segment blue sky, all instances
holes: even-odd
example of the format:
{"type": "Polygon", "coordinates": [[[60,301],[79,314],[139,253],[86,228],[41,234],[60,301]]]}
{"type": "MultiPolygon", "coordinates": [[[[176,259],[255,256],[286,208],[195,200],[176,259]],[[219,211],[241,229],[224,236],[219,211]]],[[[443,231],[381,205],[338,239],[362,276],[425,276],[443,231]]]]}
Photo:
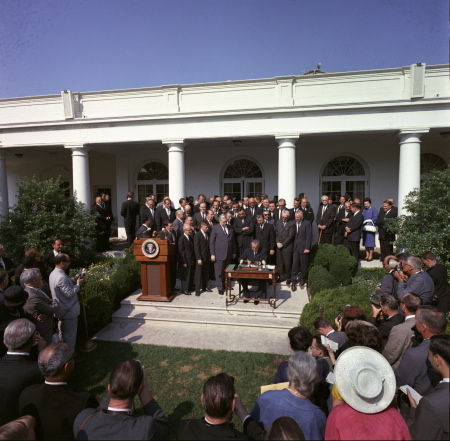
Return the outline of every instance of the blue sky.
{"type": "Polygon", "coordinates": [[[0,0],[0,98],[53,94],[59,94],[61,90],[90,91],[260,78],[300,74],[315,67],[318,62],[322,62],[322,69],[328,72],[339,72],[407,66],[414,63],[440,64],[449,63],[448,28],[448,0],[71,0],[0,0]]]}

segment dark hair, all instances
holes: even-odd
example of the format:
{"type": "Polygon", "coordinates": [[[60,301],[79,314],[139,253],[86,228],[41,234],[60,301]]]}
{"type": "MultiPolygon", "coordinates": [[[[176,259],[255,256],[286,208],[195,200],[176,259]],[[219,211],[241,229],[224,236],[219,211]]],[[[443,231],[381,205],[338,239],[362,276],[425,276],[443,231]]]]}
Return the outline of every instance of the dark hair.
{"type": "Polygon", "coordinates": [[[31,256],[35,257],[36,254],[40,253],[40,252],[39,248],[33,247],[31,247],[25,251],[25,256],[31,256]]]}
{"type": "Polygon", "coordinates": [[[353,203],[352,205],[351,203],[351,207],[358,208],[356,209],[361,209],[361,205],[357,203],[353,203]]]}
{"type": "Polygon", "coordinates": [[[24,415],[5,424],[0,427],[0,440],[19,440],[30,439],[30,432],[35,434],[36,421],[34,417],[29,415],[24,415]]]}
{"type": "Polygon", "coordinates": [[[397,259],[402,261],[406,261],[408,259],[409,255],[408,253],[401,253],[397,255],[396,254],[397,259]]]}
{"type": "Polygon", "coordinates": [[[359,346],[363,346],[371,348],[381,353],[382,347],[382,339],[381,335],[376,327],[368,322],[360,320],[354,320],[347,323],[346,334],[348,338],[348,343],[349,347],[359,346]]]}
{"type": "Polygon", "coordinates": [[[209,226],[208,222],[204,221],[201,221],[200,224],[200,226],[205,226],[209,227],[209,226]]]}
{"type": "Polygon", "coordinates": [[[315,340],[317,348],[323,352],[326,357],[328,353],[328,352],[327,348],[322,344],[321,339],[321,335],[319,334],[315,334],[313,337],[313,343],[315,340]]]}
{"type": "Polygon", "coordinates": [[[133,198],[134,197],[134,193],[132,192],[128,192],[127,194],[127,198],[133,198]]]}
{"type": "Polygon", "coordinates": [[[387,296],[382,296],[380,300],[380,305],[385,307],[393,311],[399,310],[398,309],[398,300],[394,297],[390,295],[385,295],[387,296]]]}
{"type": "Polygon", "coordinates": [[[166,226],[173,223],[173,222],[169,220],[165,220],[164,222],[163,220],[163,226],[166,227],[168,227],[166,226]]]}
{"type": "Polygon", "coordinates": [[[434,253],[430,252],[426,252],[421,255],[421,259],[426,260],[436,260],[436,255],[434,253]]]}
{"type": "Polygon", "coordinates": [[[313,325],[316,330],[320,328],[326,328],[329,326],[331,326],[330,322],[324,317],[317,317],[315,320],[313,325]]]}
{"type": "Polygon", "coordinates": [[[214,418],[224,418],[231,411],[232,403],[234,399],[235,391],[234,382],[234,378],[225,373],[221,373],[211,377],[205,382],[203,389],[204,409],[206,414],[214,418]]]}
{"type": "Polygon", "coordinates": [[[109,383],[111,394],[110,393],[111,398],[122,400],[132,399],[138,392],[143,380],[143,373],[140,362],[133,360],[118,363],[112,372],[109,379],[109,383]]]}
{"type": "Polygon", "coordinates": [[[354,320],[362,320],[367,321],[367,317],[364,311],[360,307],[356,306],[347,306],[343,309],[343,313],[341,321],[341,326],[342,326],[341,330],[344,331],[348,322],[354,320]]]}
{"type": "Polygon", "coordinates": [[[278,417],[266,431],[264,436],[264,440],[299,440],[301,441],[306,439],[304,434],[302,430],[298,424],[292,417],[278,417]]]}
{"type": "Polygon", "coordinates": [[[371,198],[367,197],[366,196],[363,200],[363,202],[369,202],[371,204],[372,203],[371,198]]]}
{"type": "Polygon", "coordinates": [[[55,255],[54,261],[55,265],[58,265],[63,262],[67,262],[67,255],[61,253],[56,256],[55,255]]]}
{"type": "Polygon", "coordinates": [[[400,303],[404,305],[408,311],[415,314],[418,308],[423,302],[421,298],[415,293],[411,292],[406,294],[401,298],[400,303]]]}
{"type": "Polygon", "coordinates": [[[447,321],[444,313],[440,311],[437,307],[429,305],[423,305],[418,307],[416,315],[416,321],[420,322],[425,324],[433,334],[438,335],[444,333],[447,325],[447,321]]]}
{"type": "Polygon", "coordinates": [[[447,365],[448,367],[450,364],[450,335],[446,334],[441,335],[437,335],[431,336],[429,345],[429,349],[432,354],[441,356],[447,365]]]}
{"type": "Polygon", "coordinates": [[[312,335],[310,331],[306,327],[302,326],[298,326],[291,329],[288,333],[289,341],[290,341],[290,345],[293,351],[307,351],[311,345],[312,341],[312,335]]]}
{"type": "Polygon", "coordinates": [[[387,199],[388,200],[386,200],[382,203],[385,203],[391,206],[393,206],[393,205],[392,201],[391,201],[387,199]]]}
{"type": "Polygon", "coordinates": [[[59,237],[57,237],[53,239],[52,244],[53,244],[57,243],[55,242],[59,240],[62,242],[62,239],[59,237]]]}
{"type": "Polygon", "coordinates": [[[22,263],[24,267],[25,268],[23,269],[32,268],[35,266],[36,262],[35,257],[31,255],[30,255],[23,258],[22,263]]]}

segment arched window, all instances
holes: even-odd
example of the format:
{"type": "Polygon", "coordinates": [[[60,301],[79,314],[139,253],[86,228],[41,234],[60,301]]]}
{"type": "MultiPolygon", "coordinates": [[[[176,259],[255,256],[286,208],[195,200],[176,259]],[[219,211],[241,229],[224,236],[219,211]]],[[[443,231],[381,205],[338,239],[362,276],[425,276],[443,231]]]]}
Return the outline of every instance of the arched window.
{"type": "Polygon", "coordinates": [[[322,194],[326,194],[333,198],[333,202],[338,202],[341,195],[349,194],[351,198],[359,197],[362,201],[366,194],[366,182],[367,178],[365,169],[361,162],[352,157],[346,156],[339,156],[327,163],[322,172],[321,183],[322,194]]]}
{"type": "Polygon", "coordinates": [[[422,153],[420,159],[420,170],[421,174],[428,174],[435,170],[444,170],[447,166],[446,161],[439,156],[435,154],[429,153],[422,153]]]}
{"type": "Polygon", "coordinates": [[[138,202],[142,204],[145,203],[145,198],[151,194],[155,194],[157,202],[161,201],[164,196],[169,194],[169,188],[168,183],[169,175],[167,166],[159,162],[154,161],[146,164],[139,170],[137,178],[138,202]]]}
{"type": "Polygon", "coordinates": [[[223,194],[226,194],[233,198],[241,200],[243,196],[252,196],[261,195],[264,191],[264,183],[263,174],[259,166],[253,161],[246,159],[236,159],[228,165],[223,174],[223,194]]]}

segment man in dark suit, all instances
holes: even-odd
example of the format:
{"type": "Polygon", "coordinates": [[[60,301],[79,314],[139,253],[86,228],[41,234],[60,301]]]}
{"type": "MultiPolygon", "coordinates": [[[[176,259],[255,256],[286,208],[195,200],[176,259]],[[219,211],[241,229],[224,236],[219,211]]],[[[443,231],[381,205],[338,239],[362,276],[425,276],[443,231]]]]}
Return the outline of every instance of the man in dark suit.
{"type": "Polygon", "coordinates": [[[306,197],[301,199],[300,207],[303,212],[303,218],[308,221],[312,224],[314,220],[314,213],[306,197]]]}
{"type": "MultiPolygon", "coordinates": [[[[177,246],[177,239],[176,235],[173,231],[173,223],[167,220],[166,220],[162,229],[156,236],[158,239],[167,240],[171,244],[177,246]]],[[[179,291],[175,287],[177,275],[177,259],[173,259],[173,260],[170,264],[170,270],[171,286],[172,292],[179,291]]]]}
{"type": "Polygon", "coordinates": [[[33,345],[37,339],[43,342],[38,347],[46,344],[40,337],[36,337],[36,330],[35,325],[28,320],[23,318],[12,321],[6,328],[4,335],[4,340],[9,352],[0,359],[0,426],[19,417],[19,397],[24,388],[32,384],[41,383],[43,380],[36,361],[29,360],[29,354],[33,345]]]}
{"type": "Polygon", "coordinates": [[[301,202],[299,198],[294,198],[293,204],[293,208],[292,208],[289,210],[290,214],[290,218],[293,219],[295,218],[295,213],[300,210],[301,210],[301,202]]]}
{"type": "Polygon", "coordinates": [[[274,211],[273,216],[273,220],[274,218],[275,222],[282,219],[282,212],[285,210],[287,210],[285,198],[284,200],[283,198],[278,200],[278,208],[274,211]]]}
{"type": "MultiPolygon", "coordinates": [[[[265,264],[267,260],[267,250],[261,247],[259,241],[255,239],[251,243],[251,247],[246,249],[243,253],[239,258],[239,263],[252,264],[256,264],[258,265],[265,264]]],[[[243,296],[246,298],[250,298],[250,294],[248,286],[249,282],[254,284],[255,281],[250,279],[240,279],[241,284],[243,288],[243,296]]],[[[264,291],[266,283],[266,280],[259,279],[255,299],[259,299],[264,291]]],[[[259,304],[259,300],[254,300],[254,304],[257,305],[259,304]]],[[[243,302],[248,304],[248,299],[243,302]]]]}
{"type": "Polygon", "coordinates": [[[209,275],[211,259],[209,245],[209,226],[207,221],[205,221],[200,223],[200,230],[194,235],[194,250],[196,262],[195,275],[195,284],[196,296],[199,296],[201,291],[213,292],[207,285],[209,275]]]}
{"type": "Polygon", "coordinates": [[[427,268],[429,268],[427,272],[433,280],[435,290],[434,293],[434,299],[432,303],[441,311],[446,313],[446,312],[450,311],[450,286],[448,282],[447,269],[445,265],[437,262],[435,254],[427,252],[420,257],[427,268]]]}
{"type": "Polygon", "coordinates": [[[225,287],[224,274],[225,269],[231,260],[235,258],[236,254],[236,247],[233,229],[227,225],[227,220],[226,215],[221,215],[219,221],[221,222],[213,227],[210,238],[210,247],[211,261],[214,262],[214,266],[216,282],[217,287],[220,295],[223,295],[225,287]]]}
{"type": "Polygon", "coordinates": [[[235,237],[236,237],[238,254],[242,254],[244,250],[248,248],[253,238],[254,226],[251,216],[246,217],[245,210],[241,208],[238,212],[238,216],[235,220],[233,225],[235,237]]]}
{"type": "Polygon", "coordinates": [[[393,254],[393,243],[395,240],[395,234],[391,233],[386,230],[386,221],[393,218],[397,217],[397,213],[393,209],[392,204],[390,200],[383,201],[383,205],[380,209],[376,223],[378,228],[380,247],[380,257],[381,261],[384,261],[385,257],[393,254]]]}
{"type": "Polygon", "coordinates": [[[256,201],[255,197],[250,197],[249,200],[249,206],[245,211],[245,216],[250,219],[253,223],[253,225],[256,221],[256,217],[257,215],[262,213],[262,208],[258,207],[256,201]]]}
{"type": "Polygon", "coordinates": [[[339,245],[344,243],[345,233],[345,227],[353,215],[351,209],[350,202],[344,202],[343,208],[338,211],[336,218],[336,230],[334,240],[334,245],[339,245]]]}
{"type": "MultiPolygon", "coordinates": [[[[439,374],[433,373],[431,366],[428,360],[428,349],[429,339],[434,335],[439,335],[444,334],[447,324],[445,314],[441,312],[435,307],[427,305],[423,305],[418,307],[415,319],[417,331],[421,334],[424,339],[420,345],[406,350],[398,367],[394,372],[396,379],[397,387],[408,385],[413,388],[421,395],[425,395],[429,394],[442,378],[439,374]]],[[[409,406],[402,400],[400,410],[406,420],[409,408],[409,406]]]]}
{"type": "Polygon", "coordinates": [[[107,211],[102,202],[101,196],[96,196],[95,203],[92,208],[92,213],[95,217],[96,225],[96,252],[103,252],[107,250],[109,246],[109,236],[107,236],[106,227],[107,229],[107,211]]]}
{"type": "Polygon", "coordinates": [[[192,229],[190,225],[185,224],[183,230],[183,236],[182,234],[178,241],[179,265],[181,272],[180,276],[181,282],[181,293],[187,295],[191,295],[191,291],[194,289],[193,284],[195,265],[195,258],[194,245],[192,237],[192,229]]]}
{"type": "Polygon", "coordinates": [[[153,198],[149,196],[150,197],[146,197],[146,202],[140,208],[140,221],[143,225],[145,217],[146,218],[150,218],[152,221],[152,233],[157,230],[156,219],[155,206],[155,202],[153,198]]]}
{"type": "Polygon", "coordinates": [[[278,220],[275,225],[276,239],[277,250],[276,257],[278,273],[280,282],[286,280],[287,285],[290,285],[291,281],[293,250],[293,245],[295,234],[295,226],[293,222],[289,220],[289,210],[282,211],[282,220],[278,220]]]}
{"type": "Polygon", "coordinates": [[[195,213],[193,217],[194,225],[193,225],[196,231],[200,230],[200,225],[202,221],[206,221],[207,210],[207,206],[205,202],[202,202],[199,206],[199,211],[195,213]]]}
{"type": "Polygon", "coordinates": [[[428,352],[428,360],[433,368],[448,381],[441,381],[431,393],[423,397],[418,404],[412,398],[409,393],[408,396],[411,407],[407,417],[407,421],[411,435],[411,439],[415,440],[426,439],[436,440],[449,438],[449,419],[448,415],[449,405],[449,384],[448,380],[450,371],[449,367],[450,337],[449,335],[432,336],[429,341],[428,352]]]}
{"type": "Polygon", "coordinates": [[[323,244],[325,243],[332,244],[333,227],[334,217],[334,210],[333,206],[328,203],[329,199],[327,195],[323,195],[321,198],[321,204],[318,209],[316,219],[316,223],[318,227],[319,233],[319,243],[323,244]]]}
{"type": "Polygon", "coordinates": [[[127,192],[127,201],[123,202],[122,205],[120,214],[124,219],[124,224],[126,232],[128,246],[131,247],[136,236],[136,218],[139,214],[139,203],[133,200],[134,196],[134,192],[127,192]]]}
{"type": "Polygon", "coordinates": [[[295,233],[293,254],[292,277],[292,283],[291,288],[293,292],[295,292],[298,279],[300,279],[300,286],[304,286],[307,280],[309,261],[309,255],[312,243],[312,230],[311,223],[308,221],[303,219],[303,214],[302,210],[298,210],[295,214],[295,233]]]}
{"type": "Polygon", "coordinates": [[[19,400],[20,415],[32,415],[36,420],[36,439],[73,439],[73,424],[77,415],[84,409],[98,406],[98,402],[94,396],[87,392],[74,392],[66,385],[74,369],[73,349],[65,343],[58,343],[49,346],[41,351],[39,355],[39,368],[45,379],[45,384],[36,384],[28,386],[21,394],[19,400]]]}
{"type": "Polygon", "coordinates": [[[171,199],[167,197],[163,199],[163,205],[157,209],[156,214],[157,231],[161,231],[163,227],[164,221],[168,221],[172,223],[175,219],[176,213],[175,209],[171,205],[171,199]]]}
{"type": "Polygon", "coordinates": [[[359,247],[361,238],[362,230],[362,226],[364,221],[364,217],[361,211],[361,205],[353,203],[351,206],[351,210],[353,214],[352,218],[350,219],[345,228],[346,233],[344,245],[349,249],[350,253],[356,260],[358,263],[359,257],[359,247]]]}
{"type": "Polygon", "coordinates": [[[255,227],[255,237],[259,242],[261,247],[265,249],[268,253],[267,260],[268,263],[272,263],[274,259],[276,247],[275,235],[275,231],[272,224],[265,222],[263,215],[257,215],[256,219],[257,223],[255,227]]]}
{"type": "Polygon", "coordinates": [[[199,194],[197,199],[198,203],[193,207],[193,214],[194,214],[200,211],[200,205],[201,203],[205,203],[206,205],[206,209],[209,209],[211,205],[210,203],[206,201],[206,196],[203,194],[199,194]]]}
{"type": "MultiPolygon", "coordinates": [[[[51,245],[52,249],[53,250],[43,256],[43,261],[46,269],[47,275],[47,282],[51,272],[55,269],[55,257],[60,253],[66,254],[66,252],[63,248],[63,241],[59,238],[55,238],[51,245]]],[[[67,269],[67,275],[69,272],[67,269]]]]}
{"type": "Polygon", "coordinates": [[[148,387],[145,367],[135,360],[130,360],[118,364],[111,374],[108,386],[108,394],[97,409],[92,408],[84,410],[76,417],[73,428],[75,439],[119,439],[162,440],[167,438],[168,432],[168,419],[152,395],[148,387]],[[133,407],[134,399],[138,395],[142,406],[143,415],[134,415],[131,410],[133,407]]]}
{"type": "Polygon", "coordinates": [[[138,230],[136,234],[136,239],[151,238],[153,237],[152,226],[152,222],[151,218],[144,218],[144,222],[138,230]]]}

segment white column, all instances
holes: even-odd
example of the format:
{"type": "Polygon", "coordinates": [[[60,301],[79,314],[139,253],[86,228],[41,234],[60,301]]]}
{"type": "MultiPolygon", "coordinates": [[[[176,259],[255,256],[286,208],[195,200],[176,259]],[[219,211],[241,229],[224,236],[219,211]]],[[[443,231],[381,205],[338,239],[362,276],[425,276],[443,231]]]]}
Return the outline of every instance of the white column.
{"type": "Polygon", "coordinates": [[[296,197],[296,153],[295,151],[296,147],[295,142],[298,140],[299,134],[291,134],[284,136],[276,136],[275,138],[278,143],[278,199],[282,198],[286,200],[286,205],[290,207],[294,198],[296,197]]]}
{"type": "Polygon", "coordinates": [[[398,215],[406,214],[406,210],[404,208],[404,200],[407,194],[413,190],[420,187],[420,139],[422,135],[429,132],[429,129],[422,129],[418,130],[401,130],[398,135],[400,139],[399,177],[398,194],[398,215]]]}
{"type": "Polygon", "coordinates": [[[184,140],[174,140],[172,141],[163,141],[163,144],[168,145],[169,185],[169,195],[174,204],[177,208],[179,199],[186,196],[185,187],[185,168],[184,149],[185,145],[184,140]]]}
{"type": "Polygon", "coordinates": [[[91,198],[90,171],[89,166],[89,155],[88,148],[83,145],[65,145],[65,148],[71,149],[72,155],[73,190],[74,194],[78,201],[84,203],[88,209],[92,206],[91,198]]]}
{"type": "Polygon", "coordinates": [[[7,176],[6,169],[6,154],[0,151],[0,215],[6,215],[9,207],[8,196],[7,176]]]}

